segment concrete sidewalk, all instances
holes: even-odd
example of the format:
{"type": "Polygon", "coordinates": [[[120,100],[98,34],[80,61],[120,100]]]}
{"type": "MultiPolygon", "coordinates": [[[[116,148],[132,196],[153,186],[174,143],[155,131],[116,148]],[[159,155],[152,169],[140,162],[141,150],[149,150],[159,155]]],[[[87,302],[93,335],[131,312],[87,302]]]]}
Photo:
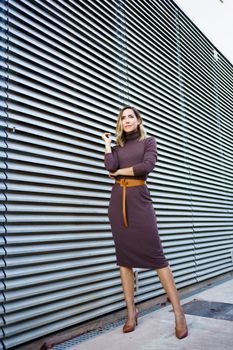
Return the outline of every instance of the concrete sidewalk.
{"type": "MultiPolygon", "coordinates": [[[[174,334],[174,316],[171,310],[171,304],[165,307],[147,314],[143,316],[139,317],[139,323],[134,332],[124,334],[122,331],[122,325],[86,340],[76,345],[71,345],[67,342],[54,347],[55,350],[63,349],[72,350],[150,350],[174,350],[178,349],[213,350],[233,350],[233,279],[229,279],[223,282],[220,282],[209,288],[204,291],[194,294],[186,299],[182,299],[182,305],[186,308],[186,303],[196,301],[188,305],[198,304],[199,301],[207,301],[206,305],[210,305],[210,312],[217,311],[214,315],[206,317],[188,314],[185,310],[189,329],[189,336],[181,340],[177,339],[174,334]],[[207,302],[217,302],[219,306],[219,311],[213,308],[212,303],[207,302]],[[228,305],[228,311],[220,313],[228,305]],[[219,317],[223,319],[214,318],[212,317],[219,317]]],[[[195,312],[201,314],[202,310],[196,306],[195,312]]]]}

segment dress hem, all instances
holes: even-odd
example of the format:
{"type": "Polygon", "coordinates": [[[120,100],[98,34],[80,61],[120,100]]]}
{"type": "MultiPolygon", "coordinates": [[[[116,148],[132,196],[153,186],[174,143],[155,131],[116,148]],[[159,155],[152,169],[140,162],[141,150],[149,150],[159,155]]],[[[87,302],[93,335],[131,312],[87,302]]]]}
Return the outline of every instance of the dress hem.
{"type": "Polygon", "coordinates": [[[126,264],[117,263],[117,266],[123,267],[134,268],[150,269],[157,269],[164,268],[169,266],[169,263],[165,264],[161,266],[138,266],[126,264]]]}

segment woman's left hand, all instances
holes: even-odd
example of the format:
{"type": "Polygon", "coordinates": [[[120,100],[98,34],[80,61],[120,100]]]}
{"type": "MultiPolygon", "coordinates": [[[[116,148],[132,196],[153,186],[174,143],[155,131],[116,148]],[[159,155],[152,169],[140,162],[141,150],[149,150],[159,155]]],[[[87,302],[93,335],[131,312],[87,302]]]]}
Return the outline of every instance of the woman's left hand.
{"type": "Polygon", "coordinates": [[[134,176],[134,174],[133,167],[129,167],[127,168],[121,168],[114,172],[109,172],[109,177],[111,178],[115,178],[117,176],[134,176]]]}
{"type": "Polygon", "coordinates": [[[119,172],[119,170],[116,171],[112,173],[113,172],[109,172],[109,176],[110,178],[114,178],[119,175],[120,175],[119,172]]]}

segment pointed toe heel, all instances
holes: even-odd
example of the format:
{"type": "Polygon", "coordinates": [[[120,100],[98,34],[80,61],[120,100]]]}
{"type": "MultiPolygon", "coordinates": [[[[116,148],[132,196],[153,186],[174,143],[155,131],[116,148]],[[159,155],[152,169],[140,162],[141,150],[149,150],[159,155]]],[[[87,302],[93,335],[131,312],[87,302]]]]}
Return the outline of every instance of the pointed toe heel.
{"type": "Polygon", "coordinates": [[[123,332],[126,333],[134,331],[136,327],[138,324],[138,311],[136,311],[135,316],[134,323],[131,325],[127,325],[127,321],[124,325],[123,328],[123,332]]]}

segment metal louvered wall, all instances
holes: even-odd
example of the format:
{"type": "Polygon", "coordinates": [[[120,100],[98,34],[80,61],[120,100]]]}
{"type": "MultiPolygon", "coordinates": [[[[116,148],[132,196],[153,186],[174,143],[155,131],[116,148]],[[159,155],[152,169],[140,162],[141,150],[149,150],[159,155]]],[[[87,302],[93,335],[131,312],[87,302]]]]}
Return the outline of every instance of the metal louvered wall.
{"type": "MultiPolygon", "coordinates": [[[[165,251],[174,273],[178,287],[186,286],[232,270],[231,251],[233,247],[233,178],[232,101],[233,73],[232,66],[213,46],[172,1],[152,0],[131,1],[61,0],[10,0],[1,2],[1,17],[3,50],[1,91],[2,159],[2,245],[1,326],[2,338],[0,349],[6,349],[124,307],[119,271],[115,263],[114,249],[107,212],[112,182],[103,166],[104,146],[100,136],[105,130],[114,133],[117,112],[124,103],[135,105],[142,113],[148,134],[156,137],[158,145],[158,163],[148,182],[158,219],[159,230],[165,251]]],[[[135,299],[139,302],[164,293],[154,272],[141,270],[139,274],[139,289],[135,299]]]]}
{"type": "MultiPolygon", "coordinates": [[[[7,135],[7,96],[8,74],[8,24],[7,5],[7,1],[2,1],[0,9],[0,58],[1,56],[0,63],[0,148],[0,192],[1,210],[0,219],[1,223],[0,230],[0,266],[1,270],[0,275],[0,304],[1,302],[0,311],[0,339],[3,339],[3,334],[2,327],[4,324],[4,320],[3,315],[5,310],[4,301],[5,301],[4,294],[5,286],[4,282],[5,274],[5,270],[4,268],[6,264],[4,258],[6,252],[5,248],[6,244],[6,230],[5,226],[6,222],[6,197],[5,193],[6,187],[6,181],[7,177],[6,173],[7,165],[7,141],[6,143],[7,135]]],[[[0,349],[3,349],[3,345],[0,340],[0,349]]]]}

